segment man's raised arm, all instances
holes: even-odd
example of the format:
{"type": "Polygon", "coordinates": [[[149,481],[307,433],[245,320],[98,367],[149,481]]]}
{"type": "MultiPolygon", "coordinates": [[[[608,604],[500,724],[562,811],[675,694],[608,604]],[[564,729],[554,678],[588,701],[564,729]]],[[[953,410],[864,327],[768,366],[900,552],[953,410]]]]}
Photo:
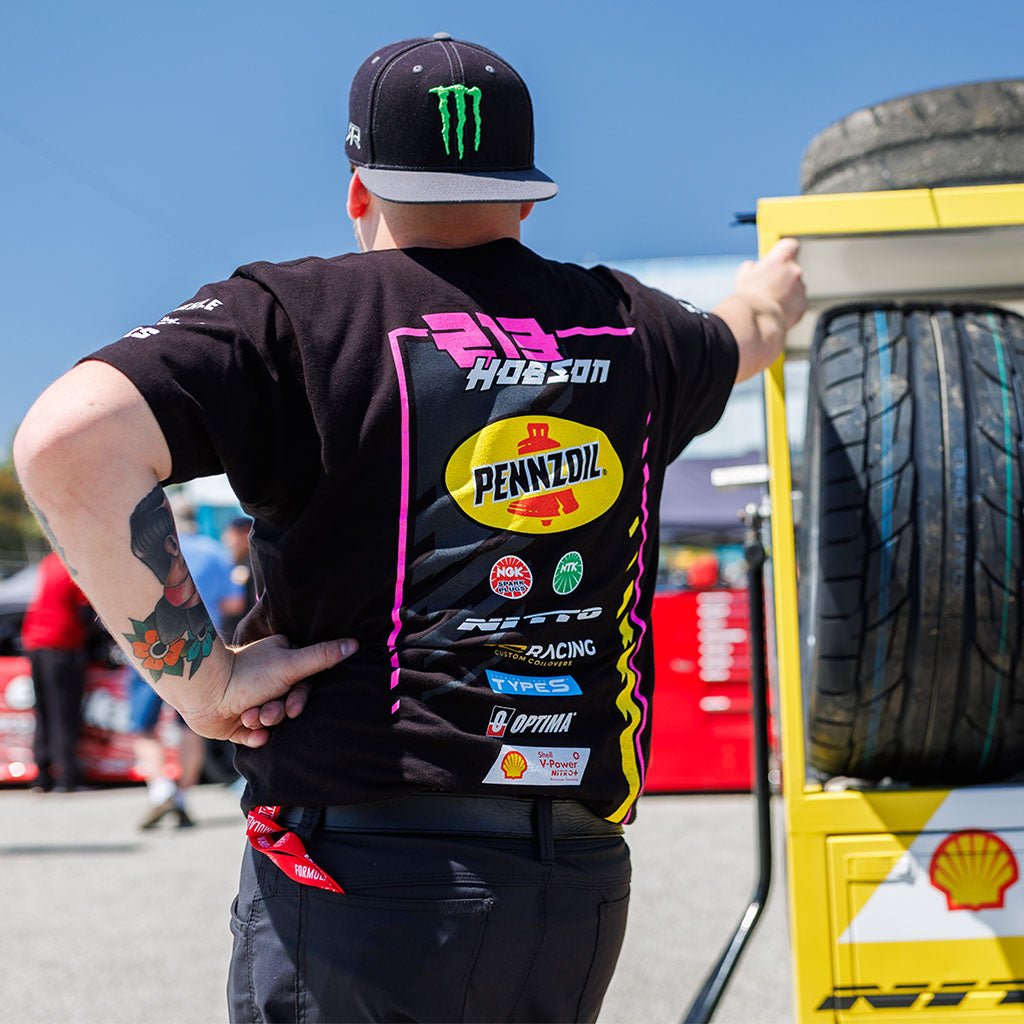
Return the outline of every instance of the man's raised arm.
{"type": "Polygon", "coordinates": [[[806,309],[807,303],[801,268],[796,260],[800,245],[794,238],[781,239],[759,262],[744,261],[738,269],[735,292],[712,311],[724,320],[736,338],[739,350],[739,361],[736,382],[741,382],[759,373],[772,364],[782,351],[786,331],[797,323],[806,309]]]}
{"type": "Polygon", "coordinates": [[[257,748],[268,740],[270,727],[303,711],[308,688],[299,681],[336,664],[355,650],[354,640],[332,641],[292,650],[284,637],[272,637],[234,651],[220,641],[182,557],[172,516],[159,482],[171,476],[171,454],[157,421],[135,386],[115,368],[91,360],[75,367],[46,390],[27,414],[14,441],[14,460],[26,497],[51,542],[130,661],[197,733],[257,748]]]}

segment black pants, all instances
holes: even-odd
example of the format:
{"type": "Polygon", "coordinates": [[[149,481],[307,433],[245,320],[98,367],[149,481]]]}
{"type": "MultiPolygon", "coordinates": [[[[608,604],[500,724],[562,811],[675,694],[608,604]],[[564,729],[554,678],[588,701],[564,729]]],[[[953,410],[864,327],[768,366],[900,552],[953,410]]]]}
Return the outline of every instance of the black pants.
{"type": "Polygon", "coordinates": [[[48,788],[52,785],[71,788],[81,783],[81,774],[75,755],[75,748],[81,725],[81,710],[84,688],[84,656],[83,652],[52,649],[40,649],[29,652],[35,696],[35,715],[34,756],[39,772],[39,785],[48,788]]]}
{"type": "Polygon", "coordinates": [[[534,837],[340,833],[319,825],[306,843],[311,857],[347,891],[340,895],[295,883],[263,854],[246,850],[239,893],[232,910],[234,945],[228,990],[231,1021],[380,1022],[562,1022],[595,1020],[617,959],[625,930],[630,878],[629,851],[621,836],[555,838],[540,846],[534,837]]]}

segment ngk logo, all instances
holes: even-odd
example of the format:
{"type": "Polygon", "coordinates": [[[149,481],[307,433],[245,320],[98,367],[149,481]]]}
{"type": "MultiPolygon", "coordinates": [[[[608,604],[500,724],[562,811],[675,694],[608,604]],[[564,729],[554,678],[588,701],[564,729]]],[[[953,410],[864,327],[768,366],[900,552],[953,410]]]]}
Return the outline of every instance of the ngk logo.
{"type": "Polygon", "coordinates": [[[516,599],[524,597],[530,590],[532,585],[532,574],[524,561],[516,555],[502,557],[494,563],[490,573],[490,588],[498,596],[509,599],[516,599]]]}

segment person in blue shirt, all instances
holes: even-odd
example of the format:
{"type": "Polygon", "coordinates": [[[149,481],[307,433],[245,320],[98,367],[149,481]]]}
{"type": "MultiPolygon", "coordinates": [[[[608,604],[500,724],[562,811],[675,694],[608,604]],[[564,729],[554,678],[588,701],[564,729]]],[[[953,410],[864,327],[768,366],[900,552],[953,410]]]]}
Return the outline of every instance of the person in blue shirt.
{"type": "MultiPolygon", "coordinates": [[[[131,669],[129,689],[134,754],[146,780],[149,806],[139,826],[144,830],[152,829],[168,816],[173,817],[179,829],[195,824],[186,807],[187,790],[198,781],[202,770],[206,741],[191,730],[179,716],[180,739],[178,745],[179,770],[177,780],[168,774],[168,748],[159,726],[163,701],[138,671],[131,669]]],[[[171,509],[178,536],[169,543],[177,550],[167,552],[172,562],[176,559],[187,565],[192,577],[184,575],[188,587],[194,586],[219,634],[225,617],[236,618],[244,611],[245,597],[244,587],[232,580],[232,562],[224,546],[216,540],[196,532],[195,508],[182,496],[177,494],[171,497],[171,509]]],[[[155,634],[150,650],[137,652],[153,660],[152,669],[173,670],[175,663],[184,665],[183,651],[161,644],[155,634]]],[[[189,642],[212,647],[214,636],[199,629],[189,642]]],[[[175,594],[174,606],[187,610],[192,595],[175,594]]],[[[143,671],[148,667],[144,656],[143,671]]]]}

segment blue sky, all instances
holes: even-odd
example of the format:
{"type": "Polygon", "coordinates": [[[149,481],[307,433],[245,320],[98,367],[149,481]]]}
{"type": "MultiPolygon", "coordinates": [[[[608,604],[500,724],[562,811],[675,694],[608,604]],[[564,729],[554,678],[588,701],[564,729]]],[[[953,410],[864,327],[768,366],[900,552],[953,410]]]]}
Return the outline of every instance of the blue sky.
{"type": "Polygon", "coordinates": [[[800,154],[810,138],[829,122],[864,104],[908,92],[965,81],[1021,76],[1024,5],[992,0],[966,3],[862,0],[859,4],[733,2],[720,4],[559,0],[488,3],[209,2],[96,2],[6,5],[0,47],[0,290],[4,371],[0,376],[0,452],[35,395],[79,357],[141,323],[153,322],[207,281],[222,279],[241,263],[347,252],[354,244],[343,206],[346,169],[342,152],[349,80],[359,62],[385,41],[444,30],[492,47],[517,66],[531,87],[537,116],[537,161],[562,187],[558,198],[536,209],[524,241],[549,256],[588,263],[628,258],[752,253],[754,229],[729,227],[734,212],[752,210],[759,196],[798,192],[800,154]]]}

